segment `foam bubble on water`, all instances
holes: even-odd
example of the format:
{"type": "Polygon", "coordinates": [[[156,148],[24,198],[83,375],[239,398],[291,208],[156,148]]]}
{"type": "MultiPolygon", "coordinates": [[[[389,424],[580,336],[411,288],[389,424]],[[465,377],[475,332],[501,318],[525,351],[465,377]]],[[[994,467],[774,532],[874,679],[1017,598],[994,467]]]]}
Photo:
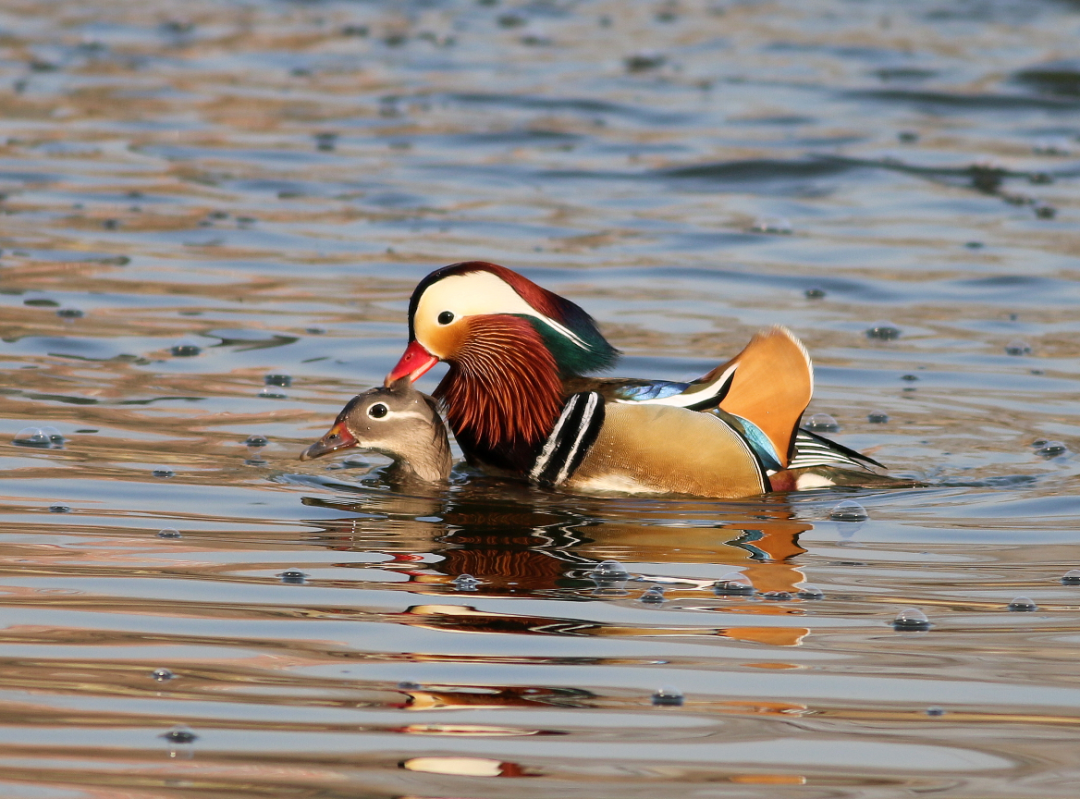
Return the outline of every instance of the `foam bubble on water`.
{"type": "Polygon", "coordinates": [[[777,235],[789,235],[793,233],[793,228],[792,224],[788,219],[781,217],[762,217],[755,220],[750,229],[751,232],[777,235]]]}
{"type": "Polygon", "coordinates": [[[169,352],[175,357],[193,357],[201,354],[201,347],[194,342],[185,340],[171,347],[169,352]]]}
{"type": "Polygon", "coordinates": [[[799,589],[797,594],[798,598],[806,600],[820,600],[824,598],[824,592],[819,588],[810,584],[806,584],[799,589]]]}
{"type": "Polygon", "coordinates": [[[467,573],[463,573],[452,580],[453,584],[457,590],[468,592],[476,591],[480,581],[475,577],[467,573]]]}
{"type": "Polygon", "coordinates": [[[1055,458],[1064,455],[1068,453],[1068,449],[1064,443],[1059,441],[1047,441],[1036,450],[1036,454],[1044,458],[1049,459],[1055,458]]]}
{"type": "Polygon", "coordinates": [[[404,680],[397,683],[396,688],[403,691],[416,691],[421,690],[422,686],[421,684],[413,681],[404,680]]]}
{"type": "Polygon", "coordinates": [[[1018,612],[1033,612],[1038,610],[1038,605],[1030,598],[1026,596],[1018,596],[1011,601],[1007,607],[1009,611],[1018,612]]]}
{"type": "Polygon", "coordinates": [[[930,629],[931,625],[925,613],[916,608],[907,608],[900,611],[895,618],[892,624],[895,630],[902,631],[925,631],[930,629]]]}
{"type": "Polygon", "coordinates": [[[864,332],[867,338],[879,340],[893,340],[897,339],[901,336],[902,331],[890,322],[884,321],[880,321],[875,323],[864,332]]]}
{"type": "Polygon", "coordinates": [[[287,388],[292,385],[292,378],[290,375],[279,373],[271,373],[264,376],[264,384],[267,386],[275,386],[287,388]]]}
{"type": "Polygon", "coordinates": [[[645,591],[640,598],[640,602],[647,604],[662,604],[665,600],[665,595],[664,588],[658,585],[654,585],[645,591]]]}
{"type": "Polygon", "coordinates": [[[595,566],[588,574],[595,582],[606,584],[624,582],[629,579],[629,574],[622,564],[614,560],[605,560],[595,566]]]}
{"type": "Polygon", "coordinates": [[[193,743],[198,737],[190,728],[185,725],[177,725],[165,733],[159,736],[171,744],[185,745],[193,743]]]}
{"type": "Polygon", "coordinates": [[[157,537],[165,539],[177,539],[182,538],[182,534],[175,528],[169,527],[158,530],[157,537]]]}
{"type": "Polygon", "coordinates": [[[162,667],[154,670],[151,674],[152,679],[158,682],[165,682],[174,679],[176,675],[169,669],[162,667]]]}
{"type": "Polygon", "coordinates": [[[245,445],[251,448],[261,448],[268,445],[269,441],[265,436],[257,435],[250,435],[244,442],[245,445]]]}
{"type": "Polygon", "coordinates": [[[174,477],[175,473],[173,470],[166,467],[159,467],[152,470],[152,475],[157,478],[166,479],[174,477]]]}
{"type": "Polygon", "coordinates": [[[863,506],[854,500],[843,500],[833,507],[829,514],[829,518],[834,521],[857,523],[865,522],[869,519],[869,515],[863,506]]]}
{"type": "Polygon", "coordinates": [[[773,601],[790,601],[794,598],[792,592],[782,591],[767,591],[761,594],[763,599],[773,601]]]}
{"type": "Polygon", "coordinates": [[[840,426],[836,419],[830,415],[825,413],[815,413],[803,422],[803,428],[816,432],[839,432],[840,426]]]}
{"type": "Polygon", "coordinates": [[[38,448],[48,448],[52,445],[49,437],[40,427],[26,427],[17,432],[13,439],[12,443],[18,446],[38,448]]]}
{"type": "Polygon", "coordinates": [[[1006,344],[1005,349],[1006,354],[1013,356],[1024,356],[1032,354],[1032,347],[1026,342],[1019,339],[1015,339],[1006,344]]]}
{"type": "Polygon", "coordinates": [[[734,571],[726,574],[717,580],[713,587],[714,593],[718,595],[751,595],[756,592],[749,578],[744,573],[734,571]]]}
{"type": "Polygon", "coordinates": [[[816,287],[812,287],[804,290],[804,296],[808,299],[821,299],[827,296],[826,290],[816,287]]]}
{"type": "Polygon", "coordinates": [[[932,717],[940,717],[944,715],[946,711],[942,708],[934,706],[926,708],[925,713],[926,715],[932,717]]]}
{"type": "Polygon", "coordinates": [[[1064,585],[1080,585],[1080,569],[1073,569],[1065,573],[1060,582],[1064,585]]]}
{"type": "Polygon", "coordinates": [[[889,422],[889,416],[885,412],[879,411],[873,411],[867,415],[868,422],[876,424],[883,424],[889,422]]]}
{"type": "Polygon", "coordinates": [[[49,506],[49,512],[54,513],[70,513],[72,509],[68,506],[61,504],[56,504],[49,506]]]}
{"type": "Polygon", "coordinates": [[[301,584],[305,583],[308,576],[307,574],[297,569],[289,569],[277,575],[282,583],[291,584],[301,584]]]}
{"type": "Polygon", "coordinates": [[[669,686],[663,686],[657,690],[652,694],[651,701],[654,706],[682,706],[684,702],[684,697],[681,691],[676,688],[669,686]]]}

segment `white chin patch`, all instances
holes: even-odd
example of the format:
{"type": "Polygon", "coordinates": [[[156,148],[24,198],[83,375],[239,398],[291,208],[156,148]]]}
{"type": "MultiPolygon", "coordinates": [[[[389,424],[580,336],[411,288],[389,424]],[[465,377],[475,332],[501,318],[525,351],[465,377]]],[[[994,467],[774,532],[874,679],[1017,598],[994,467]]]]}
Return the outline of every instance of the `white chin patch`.
{"type": "Polygon", "coordinates": [[[832,480],[819,474],[807,473],[799,476],[796,480],[796,490],[804,490],[834,486],[835,484],[832,480]]]}

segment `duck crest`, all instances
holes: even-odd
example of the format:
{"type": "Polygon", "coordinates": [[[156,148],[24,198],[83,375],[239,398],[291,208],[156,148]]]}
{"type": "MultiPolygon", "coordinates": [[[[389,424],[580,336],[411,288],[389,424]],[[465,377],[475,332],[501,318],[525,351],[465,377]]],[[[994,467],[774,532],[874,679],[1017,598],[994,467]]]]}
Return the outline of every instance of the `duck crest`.
{"type": "MultiPolygon", "coordinates": [[[[416,338],[415,318],[421,298],[429,287],[445,278],[479,272],[491,274],[507,286],[540,315],[526,317],[540,333],[543,343],[552,353],[560,373],[564,377],[605,370],[614,366],[620,353],[606,341],[590,315],[575,303],[548,290],[508,268],[494,263],[479,261],[468,261],[451,264],[434,270],[417,285],[411,297],[409,311],[409,329],[410,341],[416,338]]],[[[492,307],[490,315],[498,315],[502,309],[492,307]]]]}
{"type": "Polygon", "coordinates": [[[532,462],[536,451],[550,432],[560,414],[564,399],[558,366],[535,326],[528,319],[514,315],[491,315],[471,318],[464,345],[434,393],[445,409],[448,421],[464,451],[475,453],[484,463],[510,471],[522,471],[532,462]]]}

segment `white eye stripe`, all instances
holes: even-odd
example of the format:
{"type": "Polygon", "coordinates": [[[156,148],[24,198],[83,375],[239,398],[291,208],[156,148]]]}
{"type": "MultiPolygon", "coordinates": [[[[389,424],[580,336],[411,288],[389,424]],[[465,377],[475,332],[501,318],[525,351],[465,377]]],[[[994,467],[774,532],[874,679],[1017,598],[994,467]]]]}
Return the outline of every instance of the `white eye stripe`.
{"type": "Polygon", "coordinates": [[[480,271],[459,275],[451,275],[431,285],[422,295],[415,314],[418,335],[422,325],[436,323],[440,314],[449,311],[457,318],[497,313],[528,316],[540,320],[582,349],[589,349],[588,344],[578,335],[563,325],[538,311],[530,305],[510,286],[500,278],[489,272],[480,271]]]}

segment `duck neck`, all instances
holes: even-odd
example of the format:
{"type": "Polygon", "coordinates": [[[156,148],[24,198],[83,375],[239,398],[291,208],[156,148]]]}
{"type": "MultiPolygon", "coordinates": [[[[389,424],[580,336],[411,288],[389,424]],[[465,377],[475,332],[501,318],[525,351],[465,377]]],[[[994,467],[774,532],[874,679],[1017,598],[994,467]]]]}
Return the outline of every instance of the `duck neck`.
{"type": "Polygon", "coordinates": [[[526,473],[537,452],[555,424],[564,401],[561,376],[554,357],[529,320],[517,316],[501,315],[474,319],[465,344],[450,365],[450,370],[434,393],[445,408],[448,422],[469,461],[517,475],[526,473]]]}

